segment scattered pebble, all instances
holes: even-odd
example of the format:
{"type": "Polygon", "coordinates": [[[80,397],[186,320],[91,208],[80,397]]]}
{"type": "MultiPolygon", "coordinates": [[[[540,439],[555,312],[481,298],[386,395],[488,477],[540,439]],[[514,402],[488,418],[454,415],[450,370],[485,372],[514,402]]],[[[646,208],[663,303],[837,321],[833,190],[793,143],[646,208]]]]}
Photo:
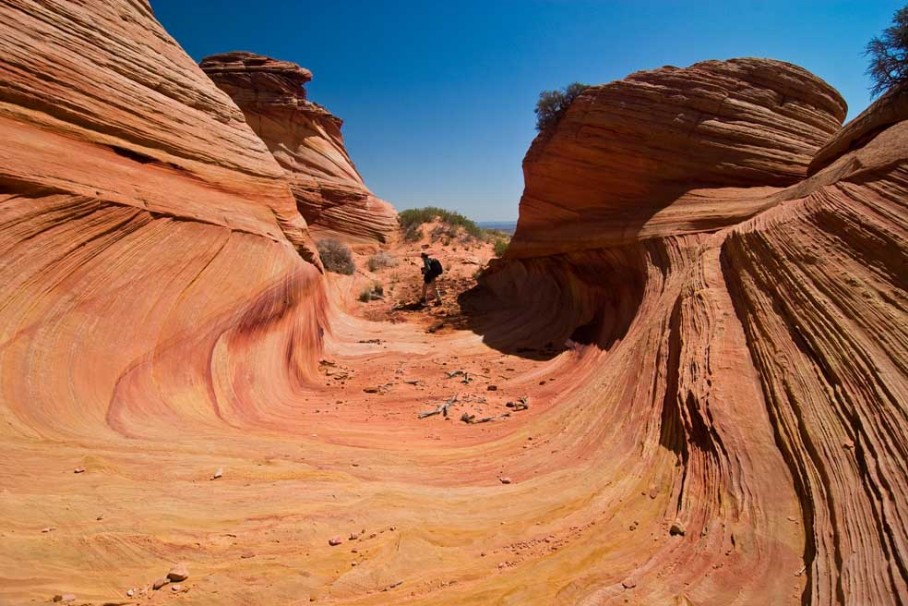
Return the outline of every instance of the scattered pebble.
{"type": "Polygon", "coordinates": [[[53,602],[72,602],[76,600],[76,596],[73,594],[58,594],[53,597],[53,602]]]}
{"type": "Polygon", "coordinates": [[[42,533],[47,533],[51,532],[56,529],[53,527],[46,527],[41,530],[42,533]]]}
{"type": "Polygon", "coordinates": [[[189,573],[188,568],[185,563],[178,563],[171,568],[167,575],[167,580],[174,582],[180,582],[185,580],[189,577],[189,573]]]}
{"type": "Polygon", "coordinates": [[[626,589],[631,589],[636,587],[637,585],[636,581],[635,581],[631,579],[628,579],[621,582],[622,586],[626,589]]]}
{"type": "Polygon", "coordinates": [[[493,392],[498,390],[498,387],[495,385],[488,385],[487,387],[487,391],[491,391],[493,392]]]}
{"type": "Polygon", "coordinates": [[[335,546],[340,545],[343,541],[342,537],[340,536],[334,536],[329,539],[328,542],[330,546],[335,546]]]}
{"type": "Polygon", "coordinates": [[[670,527],[670,535],[675,536],[684,536],[686,531],[684,526],[681,522],[676,520],[670,527]]]}
{"type": "Polygon", "coordinates": [[[255,553],[254,553],[250,551],[245,551],[247,552],[243,552],[240,556],[241,559],[246,559],[255,557],[255,553]]]}
{"type": "Polygon", "coordinates": [[[177,584],[171,586],[171,590],[174,592],[178,592],[182,589],[181,585],[177,584]]]}
{"type": "Polygon", "coordinates": [[[132,588],[126,591],[126,595],[129,597],[133,597],[135,594],[135,590],[136,589],[132,588]]]}
{"type": "Polygon", "coordinates": [[[503,484],[511,484],[512,481],[510,477],[505,476],[501,476],[500,478],[499,476],[499,481],[503,484]]]}
{"type": "Polygon", "coordinates": [[[223,474],[223,472],[222,468],[218,468],[214,473],[212,477],[210,478],[213,480],[221,478],[223,474]]]}
{"type": "Polygon", "coordinates": [[[81,467],[79,467],[73,470],[75,474],[80,474],[85,472],[85,468],[81,467]]]}
{"type": "Polygon", "coordinates": [[[655,499],[658,496],[659,492],[658,488],[655,484],[650,486],[649,490],[648,495],[651,499],[655,499]]]}
{"type": "Polygon", "coordinates": [[[152,587],[154,590],[158,590],[165,586],[169,584],[170,581],[166,578],[159,578],[153,582],[152,587]]]}
{"type": "Polygon", "coordinates": [[[359,538],[359,534],[354,532],[349,535],[349,540],[353,541],[358,539],[359,538]]]}

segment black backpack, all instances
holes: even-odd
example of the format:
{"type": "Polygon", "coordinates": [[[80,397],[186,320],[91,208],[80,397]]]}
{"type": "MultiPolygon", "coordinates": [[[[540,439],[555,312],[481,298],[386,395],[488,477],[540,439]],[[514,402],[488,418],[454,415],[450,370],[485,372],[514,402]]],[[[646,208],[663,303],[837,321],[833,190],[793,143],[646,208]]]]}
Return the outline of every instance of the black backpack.
{"type": "Polygon", "coordinates": [[[436,259],[432,258],[429,262],[431,272],[436,275],[441,275],[443,272],[443,268],[441,263],[436,259]]]}

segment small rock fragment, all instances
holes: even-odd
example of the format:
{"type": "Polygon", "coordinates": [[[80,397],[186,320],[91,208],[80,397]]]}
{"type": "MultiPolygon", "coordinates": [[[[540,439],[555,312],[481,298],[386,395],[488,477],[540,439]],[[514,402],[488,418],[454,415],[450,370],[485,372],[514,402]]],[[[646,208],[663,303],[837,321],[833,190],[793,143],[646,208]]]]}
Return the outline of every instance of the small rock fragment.
{"type": "Polygon", "coordinates": [[[334,536],[329,539],[328,542],[330,546],[335,546],[340,545],[343,541],[342,537],[340,536],[334,536]]]}
{"type": "Polygon", "coordinates": [[[178,592],[182,589],[181,585],[177,584],[171,586],[171,590],[174,592],[178,592]]]}
{"type": "Polygon", "coordinates": [[[53,597],[53,602],[72,602],[76,600],[76,596],[73,594],[58,594],[53,597]]]}
{"type": "Polygon", "coordinates": [[[223,472],[222,468],[218,468],[214,473],[211,478],[213,480],[221,478],[223,474],[223,472]]]}
{"type": "Polygon", "coordinates": [[[509,484],[512,482],[511,478],[510,478],[506,476],[501,476],[500,478],[499,476],[499,481],[503,484],[509,484]]]}
{"type": "Polygon", "coordinates": [[[498,387],[495,385],[488,385],[487,387],[487,391],[491,391],[493,392],[498,390],[498,387]]]}
{"type": "Polygon", "coordinates": [[[684,536],[686,531],[684,525],[680,521],[676,520],[670,527],[670,535],[675,536],[684,536]]]}
{"type": "Polygon", "coordinates": [[[654,484],[649,487],[648,495],[651,499],[655,499],[658,495],[659,491],[658,487],[654,484]]]}
{"type": "Polygon", "coordinates": [[[152,587],[154,590],[158,590],[167,585],[170,581],[166,578],[159,578],[153,582],[152,587]]]}
{"type": "Polygon", "coordinates": [[[174,582],[180,582],[186,580],[189,576],[188,568],[185,563],[178,563],[171,568],[167,575],[167,580],[174,582]]]}
{"type": "Polygon", "coordinates": [[[73,470],[75,474],[80,474],[85,472],[85,468],[81,467],[79,467],[73,470]]]}
{"type": "Polygon", "coordinates": [[[42,533],[47,533],[51,532],[56,529],[53,527],[46,527],[41,530],[42,533]]]}
{"type": "Polygon", "coordinates": [[[241,559],[246,559],[255,557],[255,553],[251,551],[248,551],[244,552],[240,555],[241,559]]]}
{"type": "Polygon", "coordinates": [[[127,590],[126,593],[127,596],[130,597],[134,596],[135,592],[135,590],[131,588],[132,589],[127,590]]]}
{"type": "Polygon", "coordinates": [[[359,538],[359,534],[354,532],[349,535],[349,540],[354,541],[352,540],[356,540],[359,538]]]}
{"type": "Polygon", "coordinates": [[[631,589],[636,587],[637,585],[636,581],[635,581],[631,579],[627,579],[621,582],[622,586],[626,589],[631,589]]]}

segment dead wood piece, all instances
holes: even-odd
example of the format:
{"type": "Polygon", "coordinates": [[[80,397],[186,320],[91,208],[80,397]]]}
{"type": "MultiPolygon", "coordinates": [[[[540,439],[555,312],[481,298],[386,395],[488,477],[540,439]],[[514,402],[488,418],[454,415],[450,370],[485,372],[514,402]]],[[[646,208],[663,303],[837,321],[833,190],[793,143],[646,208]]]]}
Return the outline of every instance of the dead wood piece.
{"type": "Polygon", "coordinates": [[[510,401],[506,403],[506,407],[510,408],[515,411],[520,411],[528,409],[528,396],[523,396],[516,401],[510,401]]]}
{"type": "Polygon", "coordinates": [[[444,417],[448,417],[448,409],[456,403],[459,399],[459,394],[458,394],[450,398],[433,410],[420,412],[417,417],[421,419],[436,415],[441,413],[444,417]]]}

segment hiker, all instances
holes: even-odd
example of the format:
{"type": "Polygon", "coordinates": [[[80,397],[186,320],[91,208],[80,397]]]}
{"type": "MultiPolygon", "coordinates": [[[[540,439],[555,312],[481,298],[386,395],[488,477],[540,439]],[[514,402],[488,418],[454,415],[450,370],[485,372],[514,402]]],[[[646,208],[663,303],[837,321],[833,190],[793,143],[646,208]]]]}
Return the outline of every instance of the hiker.
{"type": "Polygon", "coordinates": [[[422,252],[421,255],[424,265],[422,270],[424,281],[422,296],[419,303],[424,305],[426,302],[427,292],[430,286],[431,286],[435,299],[435,306],[441,305],[440,294],[434,280],[443,273],[443,269],[441,263],[436,259],[429,256],[426,252],[422,252]]]}

